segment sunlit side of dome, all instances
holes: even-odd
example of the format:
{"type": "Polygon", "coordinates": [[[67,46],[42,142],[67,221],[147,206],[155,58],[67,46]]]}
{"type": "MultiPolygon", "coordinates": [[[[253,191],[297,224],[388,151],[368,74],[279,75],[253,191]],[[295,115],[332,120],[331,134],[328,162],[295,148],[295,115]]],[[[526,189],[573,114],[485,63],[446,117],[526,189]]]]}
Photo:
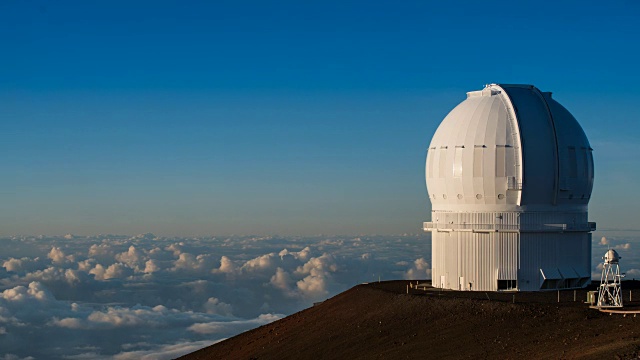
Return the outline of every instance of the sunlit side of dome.
{"type": "Polygon", "coordinates": [[[428,150],[426,165],[427,188],[433,208],[445,210],[463,209],[471,211],[479,209],[508,210],[524,209],[533,210],[547,210],[551,206],[561,206],[565,208],[582,209],[588,204],[593,184],[593,167],[592,150],[583,130],[573,116],[548,93],[542,92],[530,85],[501,85],[491,84],[481,90],[467,93],[467,99],[454,108],[444,119],[433,137],[428,150]]]}

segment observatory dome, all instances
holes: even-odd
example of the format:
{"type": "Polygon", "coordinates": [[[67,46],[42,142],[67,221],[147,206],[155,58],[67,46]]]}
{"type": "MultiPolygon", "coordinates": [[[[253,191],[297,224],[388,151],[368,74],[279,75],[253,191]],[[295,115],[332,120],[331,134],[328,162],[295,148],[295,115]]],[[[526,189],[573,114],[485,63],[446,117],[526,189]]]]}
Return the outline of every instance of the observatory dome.
{"type": "Polygon", "coordinates": [[[594,175],[592,149],[582,128],[569,111],[553,99],[550,92],[543,92],[531,85],[489,84],[483,90],[467,92],[467,98],[452,110],[441,123],[431,141],[426,162],[426,179],[428,191],[433,210],[450,211],[546,211],[561,209],[567,211],[586,211],[591,194],[594,175]]]}
{"type": "Polygon", "coordinates": [[[432,284],[436,287],[459,290],[484,291],[508,290],[533,291],[579,288],[587,287],[591,277],[591,234],[597,224],[588,221],[588,203],[591,196],[594,174],[592,150],[583,130],[574,117],[547,92],[542,92],[532,85],[489,84],[482,90],[467,93],[467,98],[448,114],[435,132],[429,147],[426,162],[426,181],[431,204],[431,221],[423,222],[423,230],[431,232],[432,248],[432,284]]]}
{"type": "Polygon", "coordinates": [[[603,258],[605,261],[605,263],[618,263],[621,258],[617,252],[613,249],[609,249],[603,258]]]}

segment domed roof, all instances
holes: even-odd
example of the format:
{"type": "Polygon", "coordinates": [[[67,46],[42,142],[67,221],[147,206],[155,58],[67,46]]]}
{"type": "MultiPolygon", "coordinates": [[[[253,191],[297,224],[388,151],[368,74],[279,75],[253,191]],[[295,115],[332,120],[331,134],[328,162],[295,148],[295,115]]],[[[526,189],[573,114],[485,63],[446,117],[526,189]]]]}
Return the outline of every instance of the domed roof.
{"type": "Polygon", "coordinates": [[[619,263],[619,261],[621,258],[617,252],[613,249],[609,249],[603,258],[605,261],[605,263],[615,264],[619,263]]]}
{"type": "Polygon", "coordinates": [[[584,132],[574,117],[547,92],[542,92],[531,85],[504,85],[490,84],[482,90],[467,93],[467,99],[454,108],[441,123],[432,139],[428,152],[426,167],[427,188],[434,210],[510,211],[525,207],[532,209],[549,210],[558,207],[585,210],[590,197],[593,183],[593,167],[592,150],[584,132]]]}

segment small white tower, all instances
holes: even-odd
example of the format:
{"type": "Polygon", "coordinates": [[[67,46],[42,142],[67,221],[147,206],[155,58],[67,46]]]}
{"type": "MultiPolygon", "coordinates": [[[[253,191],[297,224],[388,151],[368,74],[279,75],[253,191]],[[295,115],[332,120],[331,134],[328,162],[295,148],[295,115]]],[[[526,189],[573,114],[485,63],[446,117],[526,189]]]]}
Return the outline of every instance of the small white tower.
{"type": "Polygon", "coordinates": [[[623,307],[623,303],[621,293],[621,278],[625,276],[620,274],[619,261],[621,258],[615,250],[609,249],[603,258],[604,262],[599,291],[597,307],[623,307]]]}

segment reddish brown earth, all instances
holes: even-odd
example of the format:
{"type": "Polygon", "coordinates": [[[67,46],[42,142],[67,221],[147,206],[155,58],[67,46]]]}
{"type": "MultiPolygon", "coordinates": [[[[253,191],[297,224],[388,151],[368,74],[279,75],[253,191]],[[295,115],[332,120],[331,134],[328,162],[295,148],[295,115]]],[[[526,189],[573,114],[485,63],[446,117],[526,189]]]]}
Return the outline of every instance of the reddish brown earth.
{"type": "MultiPolygon", "coordinates": [[[[561,291],[561,303],[557,302],[557,292],[537,293],[515,293],[515,304],[512,293],[448,292],[413,290],[406,295],[406,280],[359,285],[318,305],[184,356],[184,360],[207,359],[368,359],[375,358],[398,359],[428,358],[507,359],[586,359],[637,358],[640,353],[640,317],[603,314],[582,303],[586,297],[586,290],[576,291],[577,302],[573,302],[574,291],[561,291]]],[[[628,289],[638,287],[631,283],[623,292],[628,300],[628,289]]],[[[639,290],[632,295],[640,298],[639,290]]]]}

